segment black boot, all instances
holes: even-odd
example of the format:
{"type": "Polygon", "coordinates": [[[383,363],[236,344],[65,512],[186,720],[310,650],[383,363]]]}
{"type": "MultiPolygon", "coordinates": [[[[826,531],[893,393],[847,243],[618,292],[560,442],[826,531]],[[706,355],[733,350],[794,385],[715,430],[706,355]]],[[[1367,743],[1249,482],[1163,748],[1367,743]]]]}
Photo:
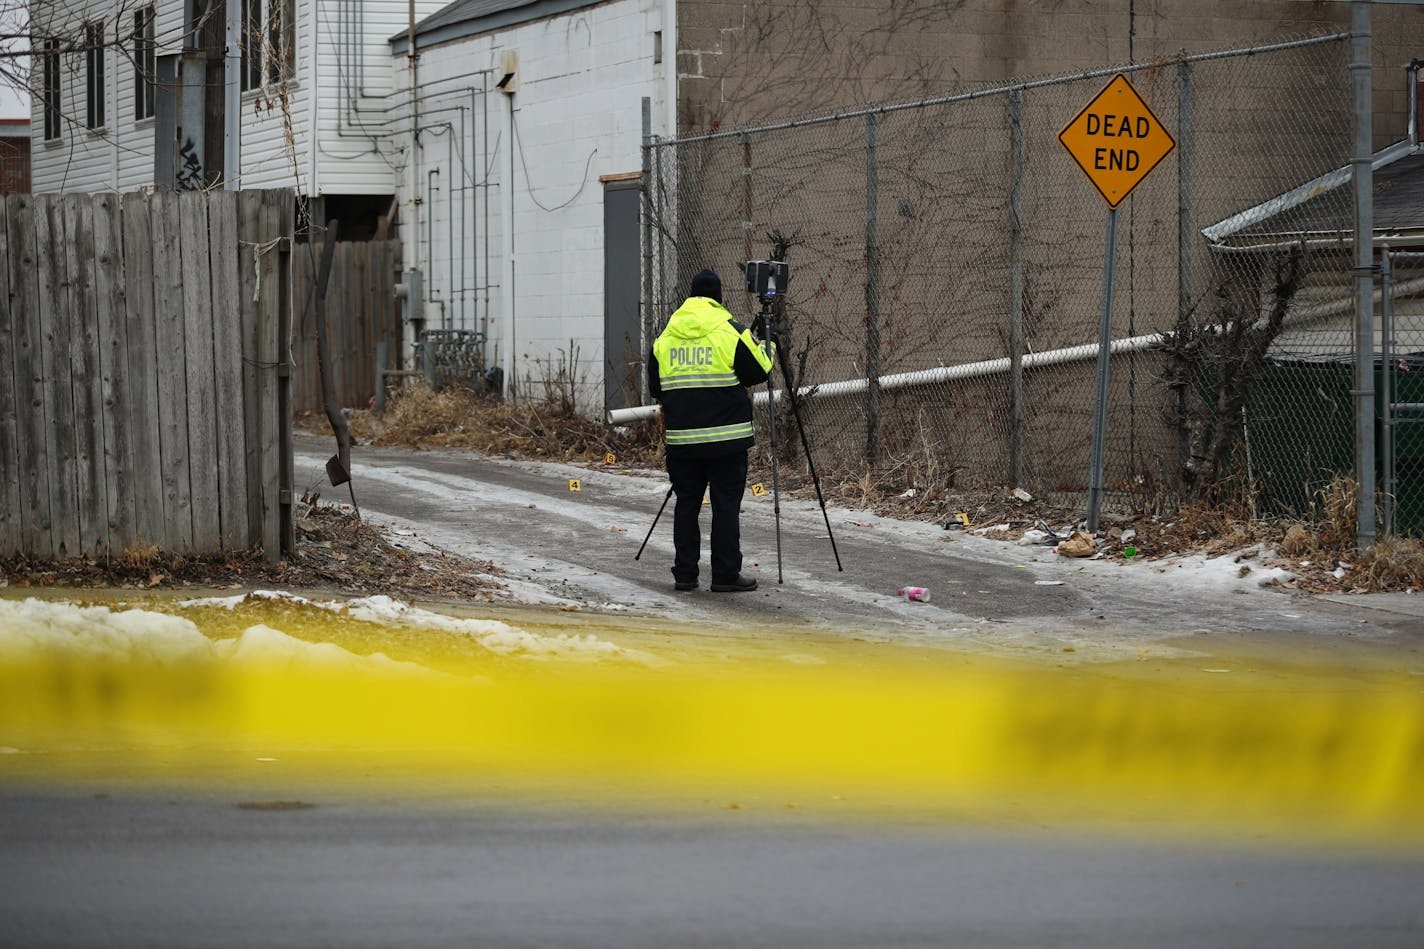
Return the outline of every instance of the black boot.
{"type": "Polygon", "coordinates": [[[739,574],[729,582],[713,582],[710,587],[712,592],[747,592],[757,589],[757,579],[745,577],[739,574]]]}

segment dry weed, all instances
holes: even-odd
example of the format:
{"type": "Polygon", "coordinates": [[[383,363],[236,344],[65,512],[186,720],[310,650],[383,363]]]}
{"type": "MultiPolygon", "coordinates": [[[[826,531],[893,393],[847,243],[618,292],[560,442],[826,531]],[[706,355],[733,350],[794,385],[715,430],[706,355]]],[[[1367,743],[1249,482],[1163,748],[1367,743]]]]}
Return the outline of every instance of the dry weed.
{"type": "Polygon", "coordinates": [[[1356,589],[1370,592],[1408,588],[1419,589],[1424,588],[1424,545],[1417,540],[1386,537],[1360,554],[1350,577],[1356,589]]]}
{"type": "Polygon", "coordinates": [[[1277,549],[1281,555],[1295,559],[1306,559],[1316,557],[1321,553],[1316,535],[1303,524],[1295,523],[1288,528],[1277,549]]]}
{"type": "Polygon", "coordinates": [[[1357,515],[1359,494],[1357,482],[1351,477],[1338,475],[1320,491],[1318,539],[1320,547],[1331,552],[1346,553],[1355,549],[1358,523],[1357,515]]]}
{"type": "Polygon", "coordinates": [[[437,392],[419,383],[396,393],[383,418],[370,420],[375,433],[368,439],[375,444],[414,448],[453,447],[467,448],[494,455],[527,456],[566,461],[600,461],[612,453],[620,464],[653,465],[661,462],[661,440],[654,424],[619,429],[577,413],[562,396],[539,402],[508,402],[465,389],[449,388],[437,392]]]}
{"type": "Polygon", "coordinates": [[[137,541],[125,550],[119,558],[119,563],[124,567],[135,570],[140,570],[148,568],[158,560],[162,552],[158,545],[141,541],[137,541]]]}

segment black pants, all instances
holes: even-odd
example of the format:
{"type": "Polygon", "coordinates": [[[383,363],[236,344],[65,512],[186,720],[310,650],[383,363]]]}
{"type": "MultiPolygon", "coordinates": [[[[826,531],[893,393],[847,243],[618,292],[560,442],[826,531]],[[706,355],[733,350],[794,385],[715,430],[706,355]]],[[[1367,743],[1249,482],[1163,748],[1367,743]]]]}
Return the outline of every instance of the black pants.
{"type": "Polygon", "coordinates": [[[746,481],[748,464],[746,450],[711,459],[693,459],[667,458],[667,467],[676,499],[674,514],[675,561],[672,570],[676,582],[694,582],[698,579],[701,539],[699,519],[704,492],[710,497],[711,517],[711,555],[712,583],[731,582],[739,575],[742,563],[740,547],[739,516],[746,481]]]}

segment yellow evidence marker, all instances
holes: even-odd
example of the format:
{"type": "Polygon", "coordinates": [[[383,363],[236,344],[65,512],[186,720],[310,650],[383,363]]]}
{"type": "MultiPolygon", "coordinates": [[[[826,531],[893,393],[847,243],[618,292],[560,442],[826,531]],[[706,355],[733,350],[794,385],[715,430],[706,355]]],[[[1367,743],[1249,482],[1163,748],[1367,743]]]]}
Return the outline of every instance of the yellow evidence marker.
{"type": "Polygon", "coordinates": [[[760,483],[751,485],[751,492],[754,497],[762,497],[767,493],[764,485],[760,483]]]}
{"type": "Polygon", "coordinates": [[[568,482],[568,487],[571,492],[581,492],[581,480],[577,479],[570,479],[568,482]]]}

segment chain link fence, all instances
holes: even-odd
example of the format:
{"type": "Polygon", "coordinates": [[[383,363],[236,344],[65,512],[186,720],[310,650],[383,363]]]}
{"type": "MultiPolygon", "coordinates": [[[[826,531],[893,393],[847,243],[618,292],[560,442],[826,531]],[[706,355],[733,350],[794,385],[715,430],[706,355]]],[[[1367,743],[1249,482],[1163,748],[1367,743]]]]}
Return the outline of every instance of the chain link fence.
{"type": "MultiPolygon", "coordinates": [[[[870,479],[931,491],[1020,487],[1043,499],[1081,507],[1088,489],[1107,206],[1057,140],[1058,132],[1119,72],[1123,71],[1178,144],[1119,209],[1103,509],[1148,510],[1236,483],[1281,511],[1306,512],[1323,468],[1348,473],[1353,458],[1350,389],[1352,239],[1350,41],[1346,34],[989,88],[923,102],[649,144],[646,161],[644,332],[651,341],[684,297],[692,274],[707,266],[722,274],[728,309],[748,323],[761,308],[755,297],[738,293],[742,260],[785,259],[793,275],[781,305],[782,340],[820,474],[843,482],[870,479]],[[1291,367],[1328,365],[1343,372],[1344,395],[1300,389],[1291,367]]],[[[792,428],[779,439],[788,463],[801,453],[792,428]]],[[[1397,446],[1403,463],[1405,422],[1397,446]]]]}

